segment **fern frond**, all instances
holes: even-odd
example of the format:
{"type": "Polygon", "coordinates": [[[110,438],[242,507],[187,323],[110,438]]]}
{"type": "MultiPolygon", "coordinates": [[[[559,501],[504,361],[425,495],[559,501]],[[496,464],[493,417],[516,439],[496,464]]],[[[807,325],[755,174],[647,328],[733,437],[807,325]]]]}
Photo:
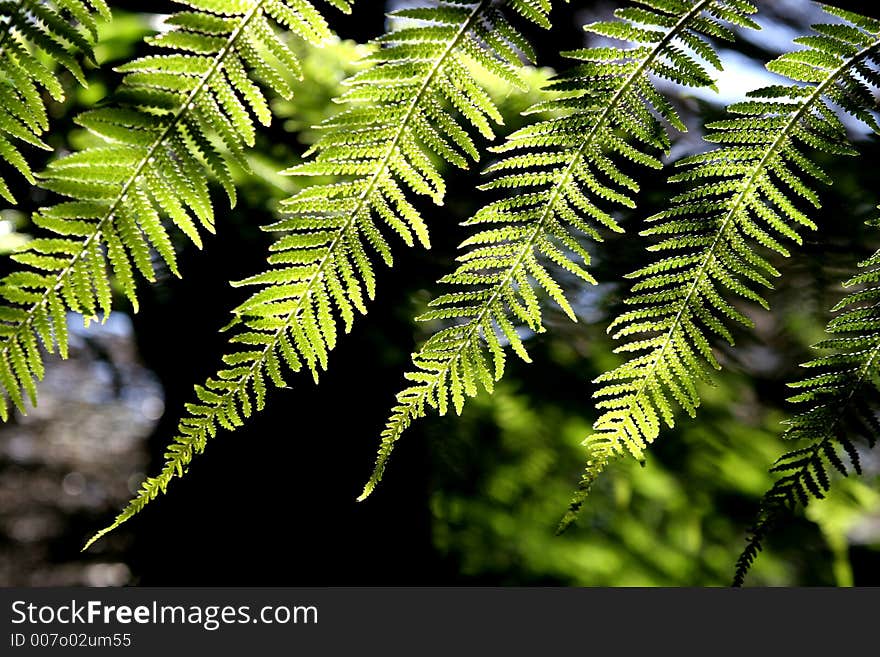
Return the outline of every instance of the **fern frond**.
{"type": "MultiPolygon", "coordinates": [[[[48,59],[67,70],[82,85],[87,86],[79,59],[93,60],[92,48],[97,37],[97,15],[110,20],[110,10],[103,0],[17,0],[2,3],[0,7],[0,86],[3,102],[0,106],[0,158],[14,168],[32,184],[37,183],[27,159],[20,149],[23,144],[45,150],[52,150],[40,137],[50,127],[42,91],[60,103],[65,99],[65,92],[59,77],[48,59]]],[[[0,175],[0,196],[12,203],[16,201],[6,181],[0,175]]]]}
{"type": "Polygon", "coordinates": [[[557,535],[562,534],[576,519],[586,499],[589,495],[595,482],[615,457],[614,453],[608,449],[607,443],[588,446],[588,456],[576,491],[565,513],[559,523],[556,531],[557,535]]]}
{"type": "Polygon", "coordinates": [[[816,226],[798,206],[800,201],[818,207],[820,201],[809,179],[830,183],[828,176],[809,157],[816,150],[838,155],[855,154],[832,103],[880,132],[873,115],[876,102],[868,86],[875,78],[862,75],[880,62],[880,22],[826,6],[825,11],[843,19],[843,23],[814,26],[815,35],[795,39],[807,48],[781,56],[766,67],[794,82],[771,86],[749,93],[749,99],[728,107],[736,117],[708,125],[712,133],[706,138],[723,146],[678,162],[682,170],[670,180],[689,183],[687,190],[674,197],[669,208],[648,220],[656,224],[641,234],[661,239],[648,249],[664,256],[627,277],[636,281],[626,302],[631,308],[612,321],[608,333],[628,340],[615,351],[633,354],[627,362],[595,379],[603,386],[594,394],[603,412],[586,442],[591,448],[643,458],[643,452],[660,434],[662,422],[672,427],[677,406],[693,417],[699,404],[698,381],[709,378],[709,370],[721,368],[712,351],[712,340],[717,336],[732,345],[731,323],[751,326],[751,321],[727,299],[731,297],[768,307],[760,288],[770,288],[777,271],[760,252],[762,248],[787,256],[786,241],[801,243],[799,230],[816,226]]]}
{"type": "Polygon", "coordinates": [[[809,376],[789,386],[800,391],[788,400],[808,408],[786,422],[785,439],[808,442],[806,446],[790,451],[778,459],[770,471],[783,474],[763,496],[756,521],[750,530],[747,544],[737,562],[733,586],[741,586],[767,535],[779,519],[793,510],[798,504],[807,505],[811,499],[823,499],[831,484],[831,477],[835,471],[846,477],[851,472],[862,473],[856,442],[873,447],[880,436],[880,329],[880,250],[859,264],[860,272],[844,283],[844,287],[855,288],[831,310],[838,312],[825,328],[830,337],[813,346],[817,350],[831,352],[803,364],[810,372],[809,376]]]}
{"type": "Polygon", "coordinates": [[[400,392],[384,430],[374,471],[359,499],[367,497],[379,482],[394,445],[414,419],[424,416],[428,406],[443,414],[451,407],[460,414],[466,400],[483,388],[490,392],[503,374],[507,347],[528,363],[529,356],[515,326],[519,323],[538,333],[544,329],[539,294],[546,294],[575,322],[576,316],[552,270],[563,270],[588,283],[597,282],[587,270],[591,257],[582,244],[582,237],[601,240],[600,230],[622,231],[610,212],[615,204],[633,208],[639,185],[622,171],[621,163],[628,160],[650,168],[662,168],[658,155],[668,152],[671,142],[663,121],[684,132],[685,128],[671,104],[655,87],[650,78],[656,75],[693,88],[714,85],[704,65],[682,48],[701,53],[713,66],[721,67],[706,37],[734,38],[722,21],[745,27],[758,27],[748,17],[755,9],[746,2],[645,0],[643,8],[617,9],[617,20],[586,25],[586,31],[632,43],[632,49],[586,48],[566,54],[578,63],[549,87],[559,96],[539,104],[531,110],[552,112],[553,117],[521,128],[495,151],[504,155],[486,170],[494,177],[481,188],[505,192],[501,198],[484,206],[466,223],[480,229],[461,244],[467,248],[455,272],[440,280],[454,287],[431,302],[432,309],[417,319],[453,321],[430,337],[413,356],[413,369],[405,376],[413,384],[400,392]]]}
{"type": "Polygon", "coordinates": [[[90,543],[136,514],[178,477],[221,427],[233,431],[255,410],[263,409],[268,386],[285,387],[285,371],[310,370],[316,381],[335,345],[340,323],[348,332],[357,313],[367,313],[366,302],[375,295],[372,250],[389,266],[393,259],[386,233],[396,232],[405,243],[429,246],[428,230],[409,195],[426,196],[441,204],[445,189],[438,160],[463,168],[479,157],[473,130],[492,138],[492,122],[501,123],[501,115],[488,94],[470,75],[474,65],[510,84],[525,87],[519,78],[520,52],[530,55],[532,49],[502,11],[503,5],[546,28],[550,0],[511,0],[505,4],[486,0],[444,0],[428,6],[403,9],[392,13],[393,30],[376,41],[380,47],[366,59],[371,65],[347,81],[349,89],[341,99],[346,109],[321,124],[322,135],[312,150],[318,155],[286,172],[292,175],[341,177],[342,181],[314,184],[282,203],[282,219],[266,229],[281,235],[271,248],[268,270],[236,284],[258,288],[235,312],[238,329],[219,375],[196,387],[197,402],[186,406],[189,416],[180,421],[177,434],[165,455],[167,463],[158,476],[147,478],[137,496],[108,528],[98,533],[90,543]]]}
{"type": "MultiPolygon", "coordinates": [[[[281,71],[298,69],[297,59],[276,34],[274,25],[282,26],[310,42],[320,43],[331,34],[322,16],[304,0],[184,0],[180,3],[191,8],[167,19],[172,29],[149,40],[171,53],[148,55],[119,67],[126,75],[115,97],[117,103],[83,113],[76,121],[102,139],[102,143],[53,162],[42,176],[41,187],[72,199],[38,211],[33,222],[52,236],[35,238],[11,258],[27,267],[0,280],[0,380],[5,394],[0,402],[0,418],[8,419],[7,396],[23,413],[25,395],[36,405],[36,382],[44,375],[40,344],[67,357],[66,310],[80,313],[88,320],[111,311],[110,271],[136,310],[135,273],[154,281],[154,260],[161,260],[175,275],[179,275],[170,235],[160,218],[166,217],[201,248],[200,228],[214,232],[213,212],[206,181],[208,172],[220,181],[234,205],[235,193],[229,162],[244,165],[243,148],[254,144],[254,119],[268,125],[271,117],[266,97],[251,75],[284,97],[291,93],[281,71]]],[[[348,4],[336,0],[333,4],[346,8],[348,4]]]]}

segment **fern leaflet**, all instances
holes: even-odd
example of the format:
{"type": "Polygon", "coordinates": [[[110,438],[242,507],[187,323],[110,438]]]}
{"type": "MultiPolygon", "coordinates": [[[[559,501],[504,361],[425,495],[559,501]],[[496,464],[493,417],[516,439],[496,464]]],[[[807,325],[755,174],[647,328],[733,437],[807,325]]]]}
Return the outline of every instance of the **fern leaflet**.
{"type": "MultiPolygon", "coordinates": [[[[0,85],[4,101],[0,108],[0,158],[13,167],[32,184],[37,184],[31,168],[15,141],[45,150],[52,149],[39,138],[50,127],[41,89],[46,91],[55,101],[62,102],[66,94],[58,76],[44,61],[44,55],[70,72],[79,83],[86,87],[85,77],[77,58],[81,56],[93,62],[92,46],[97,38],[96,13],[108,21],[111,17],[109,9],[103,0],[19,0],[0,3],[0,85]]],[[[15,199],[6,181],[0,175],[0,196],[14,204],[15,199]]]]}
{"type": "MultiPolygon", "coordinates": [[[[192,11],[182,11],[167,19],[172,29],[151,39],[153,45],[173,51],[169,54],[147,55],[119,68],[127,74],[115,96],[116,104],[85,112],[76,120],[103,140],[101,144],[52,162],[42,177],[42,187],[72,199],[36,212],[33,222],[55,236],[35,238],[11,258],[27,268],[4,277],[0,288],[0,382],[6,394],[0,404],[0,417],[8,418],[6,395],[23,413],[25,394],[36,405],[36,381],[42,378],[44,368],[39,343],[67,357],[66,309],[90,318],[111,312],[110,270],[136,310],[135,271],[151,282],[155,280],[152,252],[179,276],[172,241],[160,218],[165,215],[198,246],[202,246],[198,225],[213,233],[214,219],[205,176],[206,169],[219,180],[234,205],[235,189],[230,171],[230,160],[244,167],[243,148],[254,143],[255,129],[251,113],[264,125],[272,119],[267,101],[251,74],[285,97],[291,93],[280,71],[298,69],[297,59],[277,35],[272,23],[283,26],[312,43],[320,43],[331,34],[321,15],[304,0],[182,0],[192,11]]],[[[331,4],[347,10],[346,0],[331,0],[331,4]]]]}
{"type": "Polygon", "coordinates": [[[554,118],[535,122],[511,135],[505,144],[492,150],[506,155],[486,170],[496,176],[481,188],[508,191],[504,197],[486,205],[466,223],[482,229],[461,244],[471,248],[457,259],[461,262],[456,271],[440,280],[456,288],[430,302],[433,308],[417,319],[457,322],[433,334],[413,357],[413,370],[404,376],[414,384],[400,392],[384,431],[374,471],[359,500],[367,497],[380,480],[393,447],[414,419],[424,416],[428,405],[445,414],[451,405],[460,414],[467,397],[475,396],[481,386],[491,393],[504,371],[506,346],[527,362],[530,358],[514,324],[519,322],[536,332],[543,331],[539,291],[545,292],[575,322],[575,313],[545,263],[566,270],[587,283],[597,282],[586,269],[591,258],[579,240],[582,235],[600,241],[600,228],[622,231],[602,202],[634,208],[638,184],[620,169],[620,160],[629,160],[654,169],[663,167],[656,154],[669,152],[670,140],[661,118],[679,130],[686,130],[671,104],[653,85],[649,77],[658,76],[691,87],[714,86],[704,66],[682,48],[687,47],[720,69],[720,63],[706,37],[733,39],[733,33],[719,21],[746,27],[758,27],[748,16],[756,10],[747,2],[644,0],[643,7],[616,10],[617,20],[586,25],[588,32],[634,43],[633,49],[589,48],[565,53],[579,63],[549,87],[560,94],[531,108],[533,112],[550,111],[554,118]]]}
{"type": "Polygon", "coordinates": [[[725,298],[725,293],[768,307],[757,287],[772,287],[769,278],[779,274],[756,247],[789,255],[781,239],[801,243],[798,228],[816,228],[793,199],[797,196],[818,208],[820,199],[805,178],[831,183],[826,173],[808,158],[809,149],[842,155],[856,154],[848,142],[846,130],[831,103],[880,131],[872,115],[876,103],[869,86],[880,82],[874,68],[880,61],[880,22],[825,5],[825,11],[842,19],[844,23],[814,25],[815,34],[794,40],[806,49],[786,54],[768,64],[767,69],[795,81],[752,91],[749,100],[728,107],[738,117],[713,123],[707,140],[724,145],[678,162],[684,170],[669,180],[690,183],[689,188],[672,199],[670,208],[648,220],[656,224],[641,234],[662,239],[648,250],[669,254],[628,276],[636,281],[626,302],[632,308],[614,319],[608,330],[617,338],[629,339],[615,351],[636,354],[619,367],[598,377],[597,407],[604,410],[594,426],[596,432],[585,441],[592,462],[560,528],[570,523],[584,500],[598,465],[626,452],[641,460],[646,446],[658,438],[662,421],[672,427],[675,405],[694,416],[700,401],[696,382],[708,379],[709,368],[721,369],[710,347],[713,334],[733,345],[729,322],[751,326],[751,321],[725,298]]]}
{"type": "MultiPolygon", "coordinates": [[[[272,247],[268,270],[236,284],[259,288],[234,311],[239,330],[230,341],[236,351],[223,356],[224,368],[196,390],[197,403],[187,405],[188,416],[180,421],[177,434],[165,453],[166,463],[159,475],[147,479],[135,499],[121,512],[112,525],[92,537],[90,544],[137,513],[179,475],[221,427],[233,431],[255,410],[263,409],[268,385],[285,386],[283,368],[295,372],[307,367],[316,381],[337,341],[337,323],[349,330],[357,312],[366,313],[366,301],[376,293],[370,248],[388,265],[392,264],[391,248],[379,226],[383,224],[409,244],[429,245],[427,228],[406,192],[441,202],[445,191],[442,175],[432,156],[461,168],[479,157],[469,126],[490,139],[493,135],[491,122],[503,119],[487,93],[469,73],[474,64],[508,83],[519,86],[520,52],[532,57],[530,46],[501,10],[503,4],[485,0],[444,0],[433,5],[394,11],[395,28],[377,41],[378,49],[366,59],[373,64],[347,81],[350,89],[341,99],[348,107],[321,125],[323,133],[313,149],[318,155],[286,172],[292,175],[342,177],[343,181],[313,184],[282,204],[282,218],[266,230],[282,234],[272,247]]],[[[509,0],[509,8],[534,22],[548,28],[549,0],[509,0]]]]}
{"type": "Polygon", "coordinates": [[[860,460],[854,438],[874,447],[880,434],[880,423],[877,418],[880,411],[880,331],[880,250],[859,264],[861,271],[843,284],[846,288],[858,287],[831,309],[839,313],[827,324],[826,331],[832,336],[815,345],[815,349],[829,352],[802,365],[817,372],[789,386],[803,391],[788,400],[809,407],[786,423],[785,439],[809,441],[806,446],[790,451],[778,459],[771,471],[783,474],[762,498],[757,519],[750,531],[746,547],[737,562],[734,585],[741,586],[767,535],[780,517],[788,513],[798,504],[807,505],[812,498],[822,499],[830,487],[832,469],[845,476],[852,470],[861,474],[860,460]]]}

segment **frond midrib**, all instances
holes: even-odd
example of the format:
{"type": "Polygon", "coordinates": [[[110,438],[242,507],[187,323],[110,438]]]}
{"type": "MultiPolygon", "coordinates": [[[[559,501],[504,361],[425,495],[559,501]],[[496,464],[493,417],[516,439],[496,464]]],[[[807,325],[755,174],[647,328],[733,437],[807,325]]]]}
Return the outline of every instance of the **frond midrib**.
{"type": "Polygon", "coordinates": [[[645,393],[648,385],[656,373],[657,368],[667,350],[673,342],[673,337],[684,313],[688,308],[692,297],[701,283],[722,239],[745,203],[751,196],[770,159],[776,156],[778,150],[788,138],[806,111],[810,109],[814,103],[822,98],[826,89],[855,64],[880,46],[880,38],[854,55],[853,55],[836,69],[805,98],[801,106],[791,117],[783,129],[748,176],[746,186],[741,190],[718,230],[716,237],[708,248],[684,299],[683,299],[661,346],[656,350],[656,354],[626,409],[626,416],[630,416],[634,409],[645,393]]]}
{"type": "MultiPolygon", "coordinates": [[[[54,286],[47,288],[38,301],[32,303],[26,318],[20,322],[16,330],[4,338],[4,346],[0,352],[0,362],[6,359],[12,344],[22,336],[34,320],[39,309],[48,302],[50,296],[63,287],[65,279],[80,259],[88,253],[90,247],[102,234],[104,226],[115,217],[116,211],[153,157],[187,112],[191,110],[196,99],[224,63],[226,57],[250,22],[262,9],[268,0],[259,0],[249,12],[242,18],[241,23],[229,36],[225,45],[217,54],[211,66],[197,86],[193,89],[164,129],[157,137],[125,183],[104,216],[98,221],[93,232],[82,242],[79,251],[71,257],[67,266],[55,275],[56,282],[54,286]]],[[[22,0],[23,4],[32,0],[22,0]]]]}

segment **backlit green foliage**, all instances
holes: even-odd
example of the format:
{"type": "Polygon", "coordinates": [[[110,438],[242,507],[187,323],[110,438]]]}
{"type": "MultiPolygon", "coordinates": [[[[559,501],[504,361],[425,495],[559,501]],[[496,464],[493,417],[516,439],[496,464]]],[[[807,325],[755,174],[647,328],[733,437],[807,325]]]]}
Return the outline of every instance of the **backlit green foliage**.
{"type": "Polygon", "coordinates": [[[535,332],[544,331],[540,295],[545,293],[575,322],[575,314],[556,276],[561,269],[590,284],[597,282],[588,271],[591,257],[583,245],[584,237],[601,242],[601,230],[622,231],[610,212],[616,204],[633,208],[638,185],[620,166],[627,160],[656,170],[663,166],[657,156],[668,152],[671,142],[663,119],[680,131],[686,129],[668,99],[654,87],[651,77],[661,77],[691,88],[714,85],[703,64],[687,52],[685,46],[719,69],[720,63],[707,37],[733,39],[733,34],[723,22],[745,27],[757,27],[748,16],[756,10],[746,2],[650,0],[642,7],[617,10],[618,20],[587,25],[588,32],[632,43],[628,50],[611,47],[586,48],[565,54],[579,63],[551,84],[555,97],[534,106],[530,112],[551,112],[554,118],[537,121],[511,135],[505,144],[492,150],[502,156],[486,170],[494,177],[481,188],[500,191],[501,198],[485,205],[467,224],[480,229],[460,245],[467,248],[456,271],[440,280],[453,288],[431,302],[432,309],[418,319],[453,323],[433,334],[413,357],[414,369],[405,377],[414,384],[400,392],[384,431],[375,469],[360,498],[366,498],[378,483],[395,443],[414,419],[425,415],[427,405],[444,415],[451,406],[460,414],[467,397],[474,397],[482,387],[491,392],[503,374],[507,347],[527,362],[529,357],[517,328],[518,323],[535,332]]]}
{"type": "Polygon", "coordinates": [[[159,494],[221,428],[235,429],[255,410],[263,408],[268,386],[284,387],[286,371],[309,370],[316,380],[337,340],[338,328],[348,331],[357,313],[366,313],[366,302],[375,295],[374,255],[392,265],[391,246],[385,235],[395,233],[408,245],[429,245],[427,228],[410,196],[425,196],[441,204],[445,188],[438,160],[463,168],[480,156],[471,132],[493,137],[492,125],[502,118],[490,97],[470,73],[475,66],[509,84],[523,87],[519,77],[520,53],[531,56],[531,48],[502,10],[503,5],[541,26],[548,27],[549,0],[512,0],[508,3],[455,1],[394,12],[392,31],[377,40],[378,49],[366,59],[370,66],[347,81],[349,89],[340,100],[346,108],[322,124],[313,158],[287,171],[290,175],[343,178],[331,183],[316,182],[282,204],[282,218],[267,229],[277,234],[267,270],[236,284],[258,288],[235,312],[237,329],[218,375],[195,389],[198,402],[190,404],[166,455],[166,464],[160,474],[145,481],[138,495],[111,526],[93,537],[93,541],[134,515],[159,494]]]}
{"type": "Polygon", "coordinates": [[[793,81],[750,92],[748,100],[728,107],[734,117],[711,124],[708,139],[723,146],[678,162],[682,170],[670,179],[688,186],[671,200],[669,208],[648,220],[654,225],[641,233],[660,239],[649,250],[663,254],[659,260],[627,276],[636,281],[626,302],[631,307],[608,326],[614,337],[627,339],[616,351],[632,355],[628,361],[596,379],[603,386],[594,394],[603,413],[594,425],[595,433],[586,440],[589,463],[562,527],[571,522],[589,491],[591,484],[610,459],[626,452],[641,460],[646,447],[659,436],[662,422],[672,426],[677,406],[693,417],[699,404],[698,381],[707,379],[710,368],[721,369],[712,351],[712,340],[719,337],[732,345],[731,322],[752,326],[751,320],[727,298],[767,305],[759,289],[771,287],[770,279],[779,274],[760,251],[764,249],[788,256],[784,241],[801,242],[800,229],[816,227],[800,205],[820,206],[810,178],[830,184],[829,176],[810,159],[815,150],[842,156],[856,154],[848,142],[847,130],[831,103],[880,132],[872,114],[877,104],[869,86],[880,82],[874,68],[880,61],[880,22],[826,6],[826,12],[844,19],[844,23],[815,25],[814,34],[795,41],[806,48],[781,56],[766,68],[793,81]]]}
{"type": "MultiPolygon", "coordinates": [[[[299,69],[296,57],[275,31],[278,25],[317,45],[331,35],[323,17],[306,0],[184,0],[188,9],[168,18],[169,30],[149,39],[152,45],[167,52],[145,56],[118,68],[126,75],[111,104],[83,113],[76,121],[100,138],[101,143],[53,162],[41,176],[41,187],[71,199],[38,211],[33,222],[48,234],[31,241],[11,258],[26,268],[5,277],[0,285],[0,380],[5,394],[0,402],[0,417],[8,418],[7,397],[24,413],[26,396],[36,405],[36,380],[43,378],[43,354],[39,345],[67,357],[66,311],[71,310],[91,320],[112,311],[111,273],[122,292],[137,309],[135,274],[153,282],[158,264],[179,275],[174,249],[163,216],[201,247],[200,228],[214,232],[214,214],[207,187],[208,173],[218,180],[234,204],[236,194],[229,165],[245,166],[243,150],[255,142],[255,121],[267,125],[272,118],[263,88],[288,97],[290,90],[281,72],[299,69]]],[[[334,0],[331,4],[347,10],[345,0],[334,0]]]]}
{"type": "MultiPolygon", "coordinates": [[[[13,167],[32,184],[36,182],[30,166],[16,142],[46,150],[51,150],[40,137],[50,127],[42,92],[46,92],[57,102],[64,100],[65,90],[51,62],[64,68],[81,84],[85,86],[85,76],[80,65],[80,59],[93,60],[92,48],[97,37],[96,14],[105,19],[110,20],[110,10],[103,0],[13,0],[0,3],[0,87],[3,101],[0,105],[0,158],[13,167]]],[[[0,175],[0,196],[13,204],[15,200],[5,180],[0,175]]]]}
{"type": "MultiPolygon", "coordinates": [[[[387,33],[368,44],[345,43],[353,55],[318,90],[320,108],[301,112],[311,92],[293,95],[293,80],[321,76],[303,70],[296,54],[333,36],[321,12],[325,4],[348,13],[352,0],[180,0],[183,10],[164,18],[150,53],[116,68],[123,77],[114,94],[77,118],[81,150],[59,156],[41,174],[31,171],[29,150],[39,148],[64,90],[94,72],[99,18],[111,19],[105,0],[0,0],[0,167],[40,188],[31,198],[58,197],[33,214],[34,238],[20,234],[0,286],[0,419],[35,404],[47,352],[68,356],[67,322],[76,314],[89,323],[106,320],[119,296],[138,309],[137,285],[179,272],[175,240],[189,239],[197,248],[215,225],[211,180],[236,204],[236,194],[265,184],[294,195],[281,203],[266,269],[233,284],[250,292],[234,310],[228,346],[217,373],[195,389],[157,475],[146,479],[132,501],[91,543],[129,519],[167,489],[220,430],[235,430],[266,404],[270,388],[286,387],[292,374],[307,370],[317,383],[337,343],[375,296],[378,265],[392,266],[395,244],[431,246],[422,206],[446,201],[448,169],[471,167],[489,152],[482,207],[470,216],[456,265],[420,318],[435,332],[418,350],[385,426],[374,471],[360,499],[376,488],[398,438],[430,409],[461,414],[467,401],[501,382],[511,352],[527,363],[537,351],[528,338],[545,330],[554,306],[577,322],[579,288],[596,283],[590,256],[636,204],[645,176],[661,168],[685,122],[671,89],[714,88],[712,68],[721,70],[719,43],[757,26],[748,0],[632,0],[610,20],[586,25],[592,46],[562,53],[574,63],[537,95],[535,56],[521,25],[550,27],[551,0],[430,0],[407,4],[387,17],[387,33]],[[295,104],[300,141],[312,146],[281,178],[273,164],[299,151],[295,144],[254,152],[259,128],[290,112],[295,104]],[[497,100],[514,89],[533,91],[519,128],[493,149],[483,147],[510,111],[497,100]],[[344,86],[334,113],[325,108],[338,85],[344,86]]],[[[608,328],[628,360],[617,367],[598,362],[597,420],[585,445],[587,469],[560,529],[572,522],[594,482],[613,459],[629,454],[639,460],[681,408],[694,416],[712,369],[721,369],[716,346],[751,324],[745,304],[767,305],[764,290],[778,274],[773,265],[813,222],[819,199],[813,181],[833,182],[816,157],[855,154],[846,131],[853,116],[878,133],[876,92],[880,84],[880,21],[826,6],[833,19],[795,42],[802,47],[767,64],[770,71],[787,78],[728,107],[731,116],[707,126],[716,149],[683,159],[671,181],[682,186],[643,230],[658,257],[627,277],[634,282],[624,309],[608,328]]],[[[795,507],[827,494],[833,474],[859,471],[859,443],[874,444],[878,434],[880,251],[863,263],[819,348],[830,352],[804,365],[817,373],[794,385],[805,411],[791,420],[784,436],[805,444],[779,458],[772,471],[781,476],[765,495],[735,575],[740,585],[774,523],[795,507]]],[[[493,484],[499,538],[523,533],[506,516],[513,492],[510,472],[493,484]]],[[[521,492],[546,485],[549,455],[542,447],[530,454],[521,492]]],[[[755,498],[770,486],[770,474],[748,477],[755,498]]],[[[0,176],[0,196],[13,204],[12,184],[0,176]]],[[[521,417],[517,442],[539,421],[521,417]]],[[[462,506],[455,500],[434,510],[454,516],[462,506]]],[[[500,392],[501,408],[521,408],[500,392]]],[[[568,474],[560,457],[557,484],[568,474]]]]}
{"type": "Polygon", "coordinates": [[[813,347],[827,353],[804,364],[811,375],[789,386],[802,391],[789,399],[807,409],[788,421],[784,437],[806,445],[790,451],[778,459],[771,471],[782,475],[762,499],[758,518],[751,530],[747,545],[738,561],[734,582],[737,586],[742,584],[768,533],[779,519],[800,504],[807,505],[812,498],[823,499],[831,486],[831,477],[836,471],[845,476],[851,471],[862,474],[857,443],[873,447],[880,436],[880,388],[880,270],[880,250],[859,264],[860,272],[844,283],[845,288],[855,288],[832,309],[838,313],[825,327],[830,336],[813,347]]]}

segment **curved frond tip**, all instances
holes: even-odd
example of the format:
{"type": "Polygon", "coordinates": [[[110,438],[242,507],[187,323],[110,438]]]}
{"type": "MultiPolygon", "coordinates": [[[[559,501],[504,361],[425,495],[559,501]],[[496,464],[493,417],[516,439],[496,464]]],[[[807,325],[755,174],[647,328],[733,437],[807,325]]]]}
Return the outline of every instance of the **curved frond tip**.
{"type": "Polygon", "coordinates": [[[282,204],[281,220],[266,229],[278,235],[268,260],[269,269],[235,284],[256,289],[236,310],[236,330],[217,376],[196,387],[196,402],[187,405],[187,413],[166,453],[166,464],[158,475],[147,479],[135,499],[94,540],[136,514],[177,476],[181,476],[192,459],[221,428],[233,430],[264,405],[268,387],[285,387],[287,373],[309,370],[315,380],[326,367],[340,330],[349,330],[357,314],[364,314],[376,291],[374,260],[392,265],[392,233],[408,245],[429,246],[428,230],[413,200],[425,196],[440,204],[446,191],[441,162],[464,168],[479,157],[474,131],[489,139],[502,117],[489,94],[472,74],[474,67],[517,87],[525,86],[520,78],[521,56],[531,57],[531,48],[509,17],[511,11],[543,26],[548,26],[549,0],[445,0],[429,6],[402,9],[391,14],[392,31],[376,40],[377,50],[367,58],[368,66],[347,81],[348,90],[339,100],[345,109],[324,122],[311,159],[286,171],[290,175],[333,178],[333,183],[316,182],[282,204]]]}
{"type": "Polygon", "coordinates": [[[689,88],[714,85],[706,65],[684,49],[697,53],[711,66],[721,67],[708,38],[734,39],[729,25],[757,28],[749,17],[756,9],[747,2],[649,0],[641,7],[616,10],[617,20],[586,25],[587,32],[631,43],[631,48],[595,47],[565,53],[577,63],[550,85],[551,98],[531,108],[530,113],[550,112],[552,118],[539,120],[515,132],[497,149],[500,158],[486,170],[493,177],[481,187],[501,196],[483,207],[466,223],[478,230],[463,243],[458,268],[440,281],[450,286],[450,291],[434,299],[420,320],[447,324],[429,338],[413,356],[413,369],[404,376],[412,384],[400,392],[384,430],[374,470],[359,499],[365,499],[379,482],[395,444],[414,419],[424,416],[429,406],[444,414],[451,408],[460,414],[467,398],[475,396],[481,388],[491,392],[503,373],[508,348],[528,363],[529,358],[519,326],[538,332],[544,331],[540,295],[546,295],[576,322],[576,317],[557,274],[564,271],[587,284],[596,282],[587,269],[591,260],[583,238],[601,242],[603,230],[622,231],[611,213],[615,206],[635,207],[639,184],[622,170],[625,160],[656,170],[663,167],[659,157],[670,149],[671,141],[666,125],[686,130],[668,98],[653,85],[652,77],[662,77],[689,88]]]}

